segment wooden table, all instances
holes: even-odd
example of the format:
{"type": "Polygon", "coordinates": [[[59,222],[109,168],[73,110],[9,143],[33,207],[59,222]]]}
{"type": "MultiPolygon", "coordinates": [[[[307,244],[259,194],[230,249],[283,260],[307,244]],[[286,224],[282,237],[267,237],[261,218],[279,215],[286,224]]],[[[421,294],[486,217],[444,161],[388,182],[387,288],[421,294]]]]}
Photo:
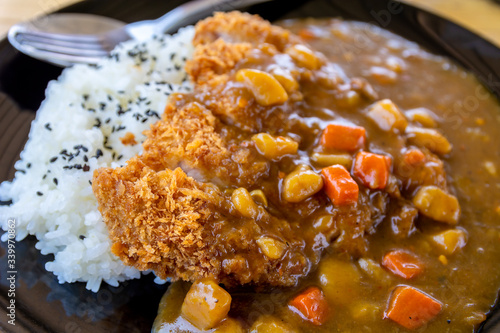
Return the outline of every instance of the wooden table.
{"type": "MultiPolygon", "coordinates": [[[[491,0],[403,0],[414,5],[419,6],[458,23],[481,35],[500,46],[500,5],[491,0]]],[[[56,9],[78,1],[79,0],[0,0],[0,36],[4,36],[10,26],[20,21],[28,20],[35,16],[50,12],[56,9]]],[[[113,1],[111,0],[102,0],[105,1],[113,1]]]]}

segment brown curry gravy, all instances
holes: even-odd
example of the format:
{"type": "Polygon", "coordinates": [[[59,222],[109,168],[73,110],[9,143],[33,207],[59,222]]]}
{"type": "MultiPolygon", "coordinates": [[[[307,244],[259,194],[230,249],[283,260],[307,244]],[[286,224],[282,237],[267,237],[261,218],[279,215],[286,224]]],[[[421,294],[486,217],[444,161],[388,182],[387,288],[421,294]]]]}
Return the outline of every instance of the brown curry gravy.
{"type": "MultiPolygon", "coordinates": [[[[471,332],[483,321],[497,297],[500,283],[500,153],[496,148],[500,138],[500,107],[497,100],[470,74],[445,58],[432,55],[405,39],[365,23],[343,21],[334,19],[318,19],[284,21],[280,25],[305,38],[314,49],[323,53],[330,61],[339,65],[349,77],[365,77],[381,98],[389,98],[404,110],[423,107],[433,111],[438,118],[439,129],[453,145],[453,150],[444,158],[448,184],[453,188],[461,206],[461,216],[457,227],[465,229],[468,235],[466,246],[452,255],[443,257],[428,240],[430,235],[450,227],[419,216],[417,223],[418,231],[408,238],[394,237],[390,222],[384,221],[378,225],[375,233],[368,236],[369,249],[364,257],[379,262],[386,252],[395,248],[411,249],[425,264],[425,272],[411,281],[392,276],[383,281],[370,278],[360,270],[354,288],[351,284],[343,293],[348,302],[331,303],[332,314],[329,321],[318,327],[304,321],[287,307],[287,302],[299,291],[310,285],[318,285],[318,270],[301,280],[298,287],[259,292],[237,290],[230,292],[233,299],[229,316],[238,320],[246,329],[260,316],[272,315],[287,323],[291,331],[312,332],[406,332],[404,328],[383,317],[392,289],[401,284],[414,286],[438,299],[443,305],[443,310],[433,321],[416,331],[435,332],[471,332]],[[374,68],[393,68],[400,67],[395,77],[376,77],[374,68]]],[[[326,124],[333,119],[347,119],[367,129],[370,150],[391,153],[392,145],[383,132],[365,118],[359,117],[359,109],[339,108],[332,110],[329,96],[317,96],[309,102],[317,110],[314,122],[326,124]]],[[[161,332],[192,330],[192,326],[179,316],[180,306],[190,284],[176,282],[169,297],[164,297],[154,330],[163,325],[161,332]]],[[[339,254],[327,250],[322,262],[335,259],[339,254]]]]}

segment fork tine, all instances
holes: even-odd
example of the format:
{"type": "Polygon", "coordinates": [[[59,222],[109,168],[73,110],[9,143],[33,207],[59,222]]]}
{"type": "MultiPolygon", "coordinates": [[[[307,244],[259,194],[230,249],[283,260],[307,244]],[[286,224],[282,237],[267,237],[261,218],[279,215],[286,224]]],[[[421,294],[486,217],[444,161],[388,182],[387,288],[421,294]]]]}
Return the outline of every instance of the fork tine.
{"type": "Polygon", "coordinates": [[[51,52],[42,51],[38,51],[35,58],[49,62],[63,67],[70,66],[76,63],[87,64],[95,64],[103,58],[100,57],[93,57],[79,56],[63,54],[58,54],[51,52]]]}
{"type": "Polygon", "coordinates": [[[74,34],[51,33],[40,31],[34,31],[24,29],[17,31],[17,35],[24,35],[29,36],[33,38],[41,38],[51,40],[66,41],[84,43],[98,43],[103,40],[104,36],[102,35],[96,35],[74,34]]]}
{"type": "Polygon", "coordinates": [[[50,45],[65,47],[83,49],[83,48],[88,49],[104,49],[108,50],[104,42],[99,42],[99,41],[83,43],[76,41],[53,39],[45,37],[34,37],[32,34],[18,33],[15,38],[21,43],[44,43],[50,45]]]}
{"type": "Polygon", "coordinates": [[[93,49],[68,47],[57,45],[44,43],[42,42],[31,41],[29,44],[24,45],[29,46],[34,49],[53,53],[70,55],[75,56],[98,57],[106,57],[109,53],[108,51],[102,48],[98,49],[93,49]]]}

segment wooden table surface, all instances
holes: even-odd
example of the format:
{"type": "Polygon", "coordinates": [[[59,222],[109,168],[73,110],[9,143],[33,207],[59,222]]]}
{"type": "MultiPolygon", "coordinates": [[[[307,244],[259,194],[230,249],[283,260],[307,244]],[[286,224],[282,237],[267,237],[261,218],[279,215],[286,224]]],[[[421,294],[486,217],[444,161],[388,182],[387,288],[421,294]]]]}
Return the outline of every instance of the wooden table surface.
{"type": "MultiPolygon", "coordinates": [[[[492,0],[403,0],[409,3],[419,6],[462,25],[486,38],[500,46],[500,5],[492,0]]],[[[4,36],[11,25],[15,24],[16,22],[28,20],[35,16],[50,12],[56,9],[80,0],[0,0],[0,37],[4,36]]],[[[113,1],[111,0],[101,0],[104,1],[113,1]]]]}

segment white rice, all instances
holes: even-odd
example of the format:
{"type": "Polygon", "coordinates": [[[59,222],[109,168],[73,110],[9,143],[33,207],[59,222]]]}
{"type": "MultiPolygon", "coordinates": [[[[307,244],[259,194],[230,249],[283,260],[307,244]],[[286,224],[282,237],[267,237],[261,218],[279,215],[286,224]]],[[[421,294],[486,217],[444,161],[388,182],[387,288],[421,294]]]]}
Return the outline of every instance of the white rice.
{"type": "MultiPolygon", "coordinates": [[[[105,59],[97,66],[80,65],[65,69],[57,81],[50,82],[46,92],[46,97],[33,121],[28,141],[15,166],[17,170],[14,181],[0,184],[0,200],[13,200],[11,206],[0,206],[0,218],[3,230],[7,230],[7,221],[14,218],[16,222],[16,240],[20,241],[29,234],[37,236],[36,248],[44,255],[53,254],[56,259],[46,264],[46,269],[56,275],[60,283],[82,281],[87,283],[85,288],[97,292],[102,281],[116,287],[120,281],[140,277],[140,272],[123,264],[110,250],[111,245],[106,227],[97,208],[97,202],[93,194],[90,183],[94,170],[100,167],[124,165],[125,161],[140,152],[145,130],[161,116],[169,94],[178,91],[189,91],[191,87],[184,70],[185,60],[191,58],[193,52],[192,41],[194,27],[186,27],[174,36],[162,36],[140,44],[133,41],[126,42],[117,48],[109,59],[105,59]],[[139,144],[132,146],[124,146],[119,139],[127,132],[133,132],[139,144]]],[[[5,233],[2,240],[7,238],[5,233]]]]}

